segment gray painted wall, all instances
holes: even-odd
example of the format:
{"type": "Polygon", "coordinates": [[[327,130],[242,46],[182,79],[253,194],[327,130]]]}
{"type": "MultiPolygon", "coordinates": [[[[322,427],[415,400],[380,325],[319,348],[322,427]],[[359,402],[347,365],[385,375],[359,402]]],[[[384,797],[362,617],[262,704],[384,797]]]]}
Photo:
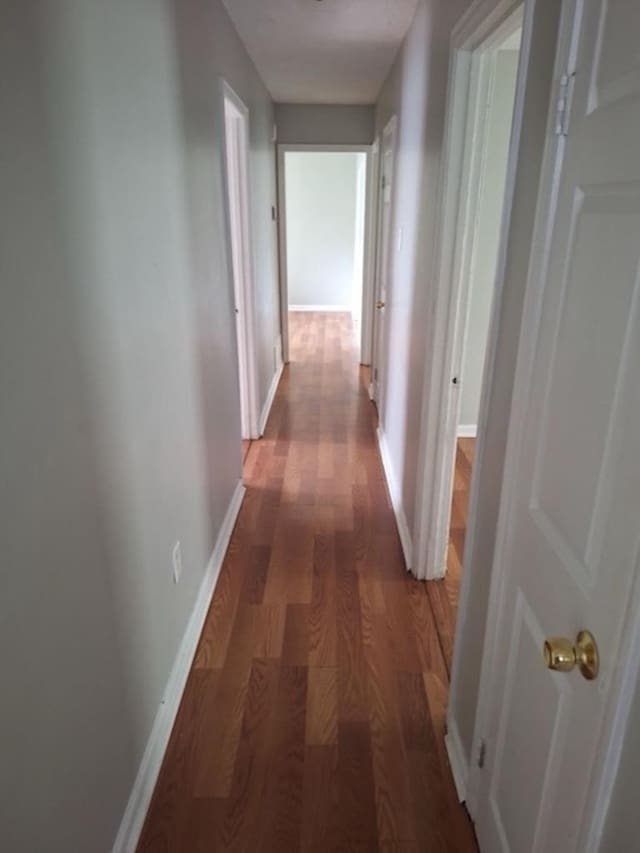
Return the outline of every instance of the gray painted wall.
{"type": "Polygon", "coordinates": [[[350,312],[353,303],[355,270],[356,208],[357,192],[358,158],[365,155],[337,152],[285,152],[285,182],[287,229],[287,276],[289,305],[314,305],[343,306],[350,312]]]}
{"type": "Polygon", "coordinates": [[[486,131],[486,152],[484,161],[482,182],[477,213],[469,299],[469,311],[463,363],[459,424],[467,426],[477,426],[490,317],[494,288],[508,156],[518,62],[518,52],[511,50],[497,51],[495,62],[495,77],[491,92],[486,131]]]}
{"type": "Polygon", "coordinates": [[[277,134],[279,143],[298,144],[344,144],[367,145],[374,141],[375,107],[371,105],[304,105],[278,103],[276,107],[277,134]]]}
{"type": "Polygon", "coordinates": [[[54,5],[27,0],[5,8],[1,38],[3,132],[0,136],[1,207],[0,378],[3,411],[0,426],[0,520],[3,546],[0,639],[7,650],[0,718],[0,848],[18,852],[110,849],[220,526],[240,474],[239,407],[231,285],[223,224],[221,137],[217,76],[222,72],[251,111],[251,168],[262,399],[274,373],[273,348],[278,332],[275,228],[270,218],[275,192],[272,103],[218,0],[135,0],[62,0],[54,5]],[[171,579],[171,551],[177,538],[182,543],[183,575],[177,587],[171,579]]]}
{"type": "MultiPolygon", "coordinates": [[[[209,342],[207,364],[213,364],[219,357],[219,347],[213,342],[225,333],[220,326],[227,322],[209,302],[209,281],[226,275],[222,229],[221,161],[222,127],[216,108],[218,78],[224,77],[249,110],[250,140],[250,194],[257,328],[257,351],[260,406],[265,402],[275,372],[274,347],[280,336],[277,223],[272,220],[272,207],[277,207],[277,189],[275,171],[275,145],[272,140],[275,117],[273,103],[227,14],[219,0],[173,0],[178,42],[181,118],[184,139],[189,218],[192,233],[191,262],[199,286],[198,319],[201,326],[200,332],[209,342]]],[[[204,375],[203,383],[211,418],[219,411],[219,397],[213,390],[211,378],[204,375]]]]}
{"type": "Polygon", "coordinates": [[[390,286],[387,294],[386,357],[384,371],[384,409],[380,414],[395,478],[400,485],[403,509],[412,535],[415,523],[416,477],[420,434],[421,404],[429,335],[430,302],[434,291],[429,285],[432,273],[435,217],[434,200],[437,194],[443,143],[450,35],[452,27],[469,5],[469,0],[420,0],[413,23],[381,93],[376,112],[376,132],[380,134],[393,113],[398,116],[397,158],[394,182],[390,260],[390,286]],[[388,352],[393,352],[393,361],[388,360],[388,352]]]}
{"type": "Polygon", "coordinates": [[[3,549],[0,565],[0,636],[3,681],[0,708],[0,849],[19,852],[109,849],[135,767],[121,656],[116,634],[116,616],[108,575],[108,545],[101,519],[96,437],[92,429],[92,392],[83,353],[80,310],[72,260],[65,244],[63,206],[49,112],[49,68],[44,55],[47,22],[42,17],[43,4],[27,0],[4,6],[0,42],[2,132],[0,136],[0,401],[0,539],[3,549]]]}

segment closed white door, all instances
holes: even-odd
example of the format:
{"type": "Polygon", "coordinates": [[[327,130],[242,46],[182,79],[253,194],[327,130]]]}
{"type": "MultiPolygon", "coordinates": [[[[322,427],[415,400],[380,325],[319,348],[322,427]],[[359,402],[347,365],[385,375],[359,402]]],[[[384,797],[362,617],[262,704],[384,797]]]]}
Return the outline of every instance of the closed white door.
{"type": "Polygon", "coordinates": [[[372,376],[372,396],[377,405],[380,416],[382,416],[383,405],[382,396],[384,385],[382,373],[384,364],[385,342],[385,311],[388,293],[388,284],[390,273],[390,254],[392,207],[392,195],[396,121],[395,116],[384,129],[381,150],[381,162],[380,225],[378,264],[378,273],[376,279],[376,295],[374,321],[374,354],[372,376]]]}
{"type": "Polygon", "coordinates": [[[251,334],[252,323],[250,249],[248,221],[247,152],[248,137],[246,117],[230,96],[225,96],[224,102],[225,114],[225,137],[226,181],[234,294],[234,306],[236,331],[242,440],[258,437],[255,408],[255,359],[251,334]]]}
{"type": "Polygon", "coordinates": [[[533,266],[540,272],[530,280],[520,352],[489,624],[488,677],[482,688],[488,710],[482,775],[476,811],[477,832],[482,852],[505,851],[512,853],[585,853],[589,848],[593,804],[598,803],[604,756],[609,743],[630,627],[638,609],[636,578],[640,559],[640,91],[640,3],[621,0],[576,2],[573,36],[576,76],[567,80],[568,118],[559,120],[567,139],[560,143],[547,188],[556,201],[533,266]],[[550,671],[542,658],[545,639],[559,635],[573,642],[584,628],[593,633],[600,650],[600,672],[595,680],[586,680],[577,666],[570,672],[550,671]]]}
{"type": "Polygon", "coordinates": [[[243,301],[243,291],[242,282],[244,273],[243,264],[242,229],[240,201],[239,159],[241,155],[239,140],[239,119],[228,111],[226,118],[227,173],[231,235],[232,264],[234,289],[234,303],[238,357],[239,382],[241,410],[241,432],[243,440],[251,438],[251,434],[247,406],[247,383],[245,357],[246,345],[244,332],[243,301]]]}

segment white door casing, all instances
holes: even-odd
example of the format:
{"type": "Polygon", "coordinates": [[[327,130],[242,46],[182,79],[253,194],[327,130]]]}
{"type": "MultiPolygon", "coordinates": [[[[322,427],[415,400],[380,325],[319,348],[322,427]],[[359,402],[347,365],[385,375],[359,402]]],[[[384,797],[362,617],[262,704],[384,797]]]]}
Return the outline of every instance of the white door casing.
{"type": "Polygon", "coordinates": [[[562,853],[596,851],[625,710],[620,691],[638,656],[629,638],[636,636],[640,596],[640,387],[634,370],[640,362],[640,111],[640,64],[636,47],[640,24],[640,6],[619,0],[575,2],[566,73],[564,114],[551,116],[550,129],[561,134],[548,144],[541,205],[527,291],[508,444],[484,658],[476,744],[485,741],[484,769],[475,769],[477,835],[483,851],[562,853]],[[544,637],[560,635],[573,639],[585,627],[594,633],[602,656],[598,680],[589,683],[577,670],[563,674],[546,670],[541,652],[544,637]]]}
{"type": "Polygon", "coordinates": [[[228,218],[228,238],[232,270],[237,348],[242,439],[259,438],[255,343],[254,339],[255,329],[253,276],[249,206],[248,111],[240,99],[226,82],[222,81],[225,135],[224,157],[225,184],[228,218]]]}
{"type": "Polygon", "coordinates": [[[365,218],[365,242],[363,288],[361,313],[362,312],[361,352],[360,356],[362,365],[371,366],[373,361],[374,335],[374,305],[376,297],[377,251],[378,229],[379,154],[379,142],[377,138],[371,146],[367,160],[365,218]]]}
{"type": "Polygon", "coordinates": [[[374,317],[374,354],[372,365],[370,397],[376,402],[381,424],[383,416],[383,405],[384,385],[383,366],[385,362],[385,338],[386,308],[389,292],[391,233],[393,209],[392,205],[397,125],[397,117],[393,116],[383,130],[380,155],[379,224],[378,255],[375,294],[374,317]]]}
{"type": "MultiPolygon", "coordinates": [[[[452,30],[441,185],[436,198],[437,228],[433,260],[432,333],[429,343],[422,404],[420,447],[416,493],[417,522],[414,534],[414,561],[412,572],[420,579],[431,580],[445,575],[459,414],[462,363],[469,289],[471,279],[476,218],[478,214],[487,124],[487,102],[491,94],[492,51],[522,26],[525,44],[529,36],[521,0],[475,0],[452,30]]],[[[523,77],[519,72],[514,107],[492,311],[487,346],[487,362],[490,366],[502,295],[506,238],[508,231],[524,92],[523,77]]],[[[483,443],[482,432],[479,428],[476,460],[483,443]]],[[[473,525],[474,505],[469,504],[469,527],[473,525]]],[[[481,427],[483,405],[481,401],[478,423],[481,427]]]]}

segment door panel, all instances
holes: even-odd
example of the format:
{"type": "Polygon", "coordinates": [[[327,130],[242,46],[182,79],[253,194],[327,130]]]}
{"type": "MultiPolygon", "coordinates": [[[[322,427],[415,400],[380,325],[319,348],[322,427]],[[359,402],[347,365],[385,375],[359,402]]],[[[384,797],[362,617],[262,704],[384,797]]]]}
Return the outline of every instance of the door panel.
{"type": "Polygon", "coordinates": [[[523,328],[526,342],[518,370],[518,398],[523,411],[512,418],[511,453],[505,474],[504,537],[497,555],[504,572],[499,600],[495,593],[492,615],[496,625],[486,740],[485,784],[479,798],[477,830],[483,851],[567,853],[584,849],[579,839],[587,824],[586,806],[607,734],[607,713],[615,685],[632,585],[640,564],[640,385],[635,374],[640,360],[640,84],[637,38],[640,28],[640,8],[635,3],[590,1],[577,4],[578,50],[570,120],[560,172],[548,264],[541,281],[531,282],[523,328]],[[541,652],[544,637],[562,635],[572,640],[585,627],[594,633],[601,653],[601,670],[596,682],[586,681],[575,668],[570,674],[547,671],[541,652]]]}
{"type": "Polygon", "coordinates": [[[602,529],[597,530],[597,520],[602,518],[602,490],[604,486],[612,431],[616,429],[616,410],[614,403],[626,362],[625,346],[633,319],[632,307],[638,286],[637,272],[640,255],[640,196],[638,184],[617,189],[607,186],[582,188],[577,191],[573,206],[574,217],[569,227],[573,234],[567,253],[567,274],[560,295],[559,317],[548,370],[549,380],[543,404],[539,431],[531,506],[540,527],[567,556],[566,563],[573,568],[576,580],[586,588],[592,587],[602,529]],[[597,254],[591,250],[595,243],[599,248],[597,254]]]}
{"type": "Polygon", "coordinates": [[[492,781],[491,798],[496,823],[501,837],[503,849],[517,851],[531,850],[539,821],[544,791],[552,784],[557,768],[554,758],[559,756],[568,720],[568,685],[565,681],[549,679],[546,672],[538,664],[544,633],[533,611],[527,604],[523,595],[519,592],[516,604],[505,681],[505,699],[496,747],[495,769],[492,781]],[[527,772],[523,777],[519,752],[510,748],[519,738],[518,726],[523,726],[525,731],[536,733],[538,747],[529,757],[527,772]],[[531,808],[531,804],[537,804],[537,808],[531,808]]]}
{"type": "Polygon", "coordinates": [[[590,112],[628,96],[632,96],[640,91],[640,55],[637,50],[638,36],[640,29],[640,5],[623,0],[608,0],[606,4],[602,4],[601,14],[597,25],[596,52],[589,95],[588,110],[590,112]]]}

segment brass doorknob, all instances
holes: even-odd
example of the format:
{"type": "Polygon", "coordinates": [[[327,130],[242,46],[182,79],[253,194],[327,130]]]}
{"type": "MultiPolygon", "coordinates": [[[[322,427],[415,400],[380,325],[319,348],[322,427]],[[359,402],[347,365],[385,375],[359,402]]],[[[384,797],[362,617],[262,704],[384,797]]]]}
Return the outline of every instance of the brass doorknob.
{"type": "Polygon", "coordinates": [[[380,310],[385,307],[385,302],[383,301],[377,301],[376,303],[376,307],[379,311],[380,310]]]}
{"type": "Polygon", "coordinates": [[[552,670],[562,672],[569,672],[577,665],[584,678],[592,680],[597,677],[599,669],[599,653],[595,639],[589,631],[584,630],[579,632],[574,645],[568,638],[560,637],[549,638],[545,641],[543,651],[546,666],[552,670]]]}

